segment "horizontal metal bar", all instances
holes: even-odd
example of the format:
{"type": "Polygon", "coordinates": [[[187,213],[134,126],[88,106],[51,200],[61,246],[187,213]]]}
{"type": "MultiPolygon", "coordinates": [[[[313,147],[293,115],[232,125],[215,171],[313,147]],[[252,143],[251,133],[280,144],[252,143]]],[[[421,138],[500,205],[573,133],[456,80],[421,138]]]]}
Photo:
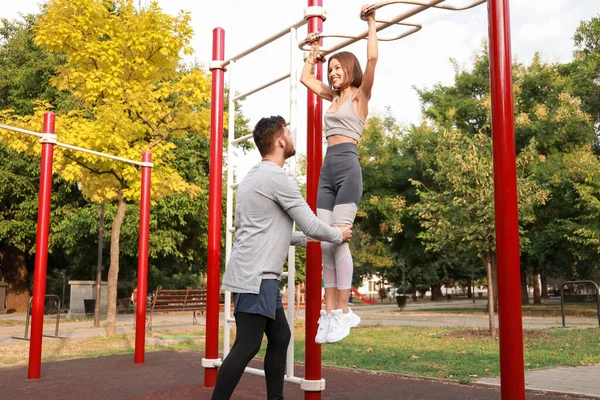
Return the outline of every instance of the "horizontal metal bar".
{"type": "MultiPolygon", "coordinates": [[[[261,376],[265,376],[264,370],[256,368],[248,367],[246,367],[245,372],[251,374],[261,376]]],[[[287,374],[284,378],[285,381],[288,382],[300,385],[303,379],[299,377],[288,377],[287,374]]]]}
{"type": "Polygon", "coordinates": [[[73,150],[80,151],[98,156],[107,158],[140,166],[153,167],[154,165],[153,163],[136,161],[107,154],[105,153],[98,152],[79,147],[57,142],[56,145],[67,148],[73,150]]]}
{"type": "Polygon", "coordinates": [[[17,132],[26,134],[34,136],[41,138],[44,137],[42,133],[35,132],[23,129],[11,126],[2,124],[0,124],[0,129],[4,129],[17,132]]]}
{"type": "Polygon", "coordinates": [[[234,101],[237,101],[243,99],[248,96],[268,87],[273,85],[290,77],[290,73],[287,73],[254,89],[242,94],[235,97],[234,96],[234,101]]]}
{"type": "MultiPolygon", "coordinates": [[[[55,145],[70,149],[72,150],[79,151],[107,158],[140,166],[152,167],[155,165],[150,162],[146,162],[136,161],[99,152],[63,143],[59,142],[55,142],[55,145]]],[[[0,124],[0,128],[30,135],[35,136],[40,138],[44,138],[46,134],[31,131],[7,125],[0,124]]]]}
{"type": "Polygon", "coordinates": [[[237,144],[241,142],[243,142],[253,138],[253,134],[249,134],[242,136],[236,139],[231,142],[232,145],[237,144]]]}
{"type": "Polygon", "coordinates": [[[268,38],[249,48],[232,57],[227,59],[221,63],[221,67],[226,67],[230,62],[239,60],[240,59],[256,50],[257,50],[274,41],[290,33],[290,29],[300,27],[306,24],[307,20],[303,18],[295,23],[273,35],[268,38]]]}
{"type": "MultiPolygon", "coordinates": [[[[244,372],[255,375],[261,376],[265,376],[264,370],[258,369],[259,368],[246,367],[244,372]]],[[[297,377],[290,377],[286,375],[284,378],[285,381],[288,382],[296,384],[300,384],[303,380],[303,378],[297,377]]],[[[215,361],[214,362],[214,367],[218,367],[222,366],[223,362],[222,360],[217,360],[215,361]]]]}
{"type": "Polygon", "coordinates": [[[235,323],[235,321],[236,323],[235,318],[228,318],[227,317],[226,322],[231,323],[235,323]]]}

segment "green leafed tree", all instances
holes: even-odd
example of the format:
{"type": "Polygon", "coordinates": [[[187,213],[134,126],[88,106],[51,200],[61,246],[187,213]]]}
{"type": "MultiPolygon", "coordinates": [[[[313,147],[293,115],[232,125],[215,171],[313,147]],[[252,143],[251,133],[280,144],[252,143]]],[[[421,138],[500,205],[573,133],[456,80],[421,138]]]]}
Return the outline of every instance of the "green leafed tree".
{"type": "MultiPolygon", "coordinates": [[[[57,116],[57,132],[59,141],[140,161],[142,151],[152,151],[154,161],[152,195],[155,200],[177,192],[197,193],[200,187],[185,181],[173,166],[175,144],[172,139],[192,133],[205,136],[208,132],[210,87],[207,76],[199,70],[183,72],[178,69],[182,55],[191,53],[189,45],[192,33],[189,14],[184,12],[175,17],[167,15],[154,3],[137,8],[131,0],[114,1],[52,0],[35,26],[35,44],[51,53],[64,55],[65,61],[51,81],[58,90],[68,92],[76,102],[78,108],[57,116]]],[[[66,180],[80,183],[85,197],[96,202],[107,201],[116,204],[116,215],[112,222],[108,299],[107,334],[115,334],[116,291],[119,267],[120,232],[128,202],[139,200],[140,174],[137,167],[64,149],[55,153],[55,170],[66,180]]],[[[19,116],[5,111],[0,118],[12,124],[39,131],[39,123],[48,106],[44,102],[31,115],[19,116]]],[[[13,135],[3,135],[6,144],[16,150],[39,154],[39,144],[13,135]]]]}
{"type": "MultiPolygon", "coordinates": [[[[491,139],[483,134],[472,136],[462,134],[458,131],[444,131],[440,131],[440,139],[434,153],[433,163],[427,171],[431,178],[431,183],[426,185],[419,181],[413,181],[420,199],[412,208],[417,215],[424,230],[420,235],[428,250],[470,258],[477,255],[485,267],[487,273],[489,300],[488,307],[490,315],[490,330],[494,335],[495,327],[493,315],[494,293],[493,267],[496,249],[495,242],[494,197],[492,152],[491,139]]],[[[533,222],[533,207],[546,201],[548,193],[538,186],[532,175],[525,175],[528,164],[534,162],[537,156],[535,151],[536,143],[532,143],[522,151],[517,160],[518,175],[519,218],[521,226],[533,222]]]]}

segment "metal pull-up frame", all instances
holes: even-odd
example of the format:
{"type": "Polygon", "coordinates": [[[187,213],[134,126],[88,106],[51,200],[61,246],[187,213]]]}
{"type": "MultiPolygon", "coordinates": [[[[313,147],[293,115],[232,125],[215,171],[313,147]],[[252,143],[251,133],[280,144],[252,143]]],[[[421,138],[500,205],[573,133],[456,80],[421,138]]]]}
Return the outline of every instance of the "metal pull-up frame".
{"type": "MultiPolygon", "coordinates": [[[[30,300],[31,320],[31,335],[29,353],[28,379],[39,379],[41,374],[41,358],[46,284],[52,185],[54,147],[56,146],[130,164],[141,167],[140,220],[140,231],[138,243],[138,281],[136,321],[134,363],[139,364],[144,363],[145,355],[145,333],[146,301],[148,274],[148,261],[150,214],[151,174],[153,166],[151,152],[147,151],[142,152],[142,162],[59,142],[55,133],[55,114],[51,112],[45,112],[43,122],[43,132],[36,132],[0,123],[0,130],[6,130],[40,138],[41,148],[40,185],[38,201],[38,214],[35,253],[34,282],[33,295],[30,300]]],[[[56,337],[58,337],[58,317],[57,315],[56,337]]],[[[29,323],[29,309],[27,319],[29,323]]]]}
{"type": "MultiPolygon", "coordinates": [[[[514,131],[508,0],[487,0],[489,21],[491,98],[495,188],[503,188],[495,191],[497,256],[499,289],[501,389],[502,399],[525,400],[522,331],[519,284],[520,279],[514,131]]],[[[308,7],[302,20],[229,59],[224,59],[224,29],[218,28],[213,29],[212,79],[211,142],[208,243],[208,290],[205,358],[201,361],[205,371],[204,386],[215,387],[218,366],[222,364],[218,354],[221,223],[223,100],[225,69],[228,65],[231,73],[236,61],[271,42],[289,33],[294,37],[298,28],[308,23],[308,33],[319,33],[319,41],[326,37],[346,39],[320,50],[325,56],[367,37],[368,29],[357,34],[323,33],[323,23],[326,19],[322,0],[308,0],[308,7]]],[[[314,343],[321,301],[321,252],[318,243],[308,243],[307,248],[306,288],[305,379],[288,376],[288,380],[299,383],[305,391],[305,399],[320,399],[326,383],[321,376],[321,346],[314,343]]],[[[307,109],[307,203],[315,211],[319,172],[322,160],[322,100],[308,90],[307,109]]],[[[486,0],[475,0],[461,6],[446,4],[446,0],[403,0],[377,2],[369,10],[376,10],[396,3],[411,7],[390,19],[377,19],[377,32],[396,25],[406,28],[404,32],[379,40],[397,40],[415,33],[423,27],[419,24],[405,20],[428,9],[465,10],[486,2],[486,0]]],[[[230,95],[229,112],[228,157],[233,157],[232,146],[251,137],[234,139],[234,102],[290,77],[292,104],[295,104],[295,76],[290,72],[236,97],[230,95]]],[[[230,172],[227,183],[228,195],[226,241],[229,250],[232,242],[231,229],[232,202],[229,198],[236,186],[230,172]]],[[[322,63],[318,61],[315,72],[316,79],[322,80],[322,63]]],[[[226,324],[230,318],[230,300],[225,301],[226,324]]],[[[297,45],[304,51],[309,42],[305,40],[297,45]]],[[[294,124],[294,111],[290,120],[294,124]]],[[[230,94],[235,90],[231,84],[230,94]]],[[[290,58],[294,64],[292,51],[290,58]]]]}
{"type": "MultiPolygon", "coordinates": [[[[233,204],[234,194],[240,182],[234,182],[235,157],[234,150],[236,145],[252,140],[252,133],[235,139],[235,102],[268,88],[291,77],[290,82],[290,95],[289,128],[294,144],[296,140],[297,120],[297,90],[299,58],[296,51],[297,35],[297,28],[307,23],[305,18],[253,46],[228,59],[221,61],[216,56],[210,67],[213,72],[213,100],[214,98],[214,76],[223,74],[226,67],[229,74],[229,106],[227,144],[227,157],[228,161],[226,195],[226,226],[225,233],[226,243],[225,247],[226,255],[225,260],[227,265],[230,259],[233,243],[233,234],[235,230],[233,223],[233,204]],[[235,95],[237,85],[238,61],[256,51],[287,35],[290,36],[289,52],[290,56],[290,71],[267,82],[261,84],[239,95],[235,95]]],[[[208,282],[216,282],[217,290],[211,285],[208,289],[207,320],[207,350],[202,363],[206,369],[205,382],[216,379],[214,372],[222,363],[215,345],[218,341],[218,319],[215,325],[212,319],[213,311],[210,301],[218,292],[218,280],[211,273],[212,258],[209,245],[209,259],[208,282]],[[208,332],[217,327],[217,337],[214,343],[208,332]]],[[[288,277],[287,317],[290,330],[294,332],[295,272],[295,249],[290,247],[288,255],[288,270],[283,275],[288,277]]],[[[223,357],[227,356],[231,347],[231,329],[235,323],[231,310],[231,293],[226,291],[224,307],[224,324],[223,357]]],[[[287,352],[286,381],[302,385],[302,378],[294,377],[294,343],[291,342],[287,352]]],[[[218,218],[215,214],[213,219],[209,218],[209,244],[211,243],[211,233],[218,229],[220,237],[220,210],[218,218]]],[[[222,172],[214,172],[212,168],[215,163],[211,161],[211,186],[210,196],[214,196],[213,183],[222,172]]],[[[248,367],[245,372],[264,376],[264,370],[248,367]]],[[[290,173],[296,174],[296,161],[294,157],[289,161],[290,173]]],[[[213,117],[218,121],[223,119],[222,108],[219,115],[215,116],[213,107],[213,117]]],[[[218,149],[214,148],[211,140],[211,160],[218,149]]],[[[215,197],[209,197],[210,207],[214,207],[215,197]]],[[[214,35],[219,35],[223,32],[217,28],[214,35]]],[[[318,13],[318,10],[309,10],[310,13],[318,13]]]]}

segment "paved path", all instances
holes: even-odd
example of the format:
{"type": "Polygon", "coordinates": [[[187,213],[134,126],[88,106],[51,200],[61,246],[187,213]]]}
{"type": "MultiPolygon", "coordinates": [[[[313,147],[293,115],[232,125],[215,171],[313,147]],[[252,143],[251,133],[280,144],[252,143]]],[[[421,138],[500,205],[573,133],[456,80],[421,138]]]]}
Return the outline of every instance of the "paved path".
{"type": "MultiPolygon", "coordinates": [[[[563,367],[533,370],[527,371],[525,375],[526,387],[533,390],[542,390],[551,392],[577,394],[600,398],[600,365],[594,365],[592,366],[570,367],[563,367]]],[[[500,382],[499,378],[482,378],[475,383],[499,386],[500,382]]]]}
{"type": "MultiPolygon", "coordinates": [[[[473,306],[472,301],[430,302],[409,303],[405,311],[400,312],[395,304],[380,304],[372,306],[355,305],[354,310],[361,316],[363,325],[419,326],[446,327],[488,327],[488,321],[486,315],[449,315],[442,312],[444,308],[468,308],[473,306]],[[423,308],[440,308],[440,313],[422,311],[423,308]]],[[[526,373],[526,384],[528,389],[564,393],[574,396],[584,395],[600,399],[600,365],[588,367],[556,368],[530,371],[526,373]]],[[[184,329],[188,330],[203,329],[205,322],[203,318],[198,319],[199,325],[193,325],[190,313],[157,314],[154,318],[153,331],[157,333],[162,331],[184,329]]],[[[91,320],[81,322],[61,323],[59,336],[70,339],[76,339],[104,335],[104,328],[93,328],[91,320]]],[[[499,378],[486,378],[476,382],[493,391],[477,394],[475,390],[461,398],[458,394],[456,398],[475,399],[499,398],[497,388],[492,388],[499,385],[499,378]]],[[[541,329],[561,326],[561,318],[523,318],[524,329],[541,329]]],[[[24,336],[24,325],[8,327],[0,327],[0,346],[18,342],[12,336],[24,336]]],[[[119,333],[134,333],[133,315],[118,314],[117,319],[117,329],[119,333]]],[[[567,326],[577,328],[597,328],[597,318],[567,318],[567,326]]],[[[327,398],[336,399],[360,398],[350,396],[349,392],[336,394],[330,391],[327,398]]],[[[54,325],[52,319],[46,319],[45,334],[54,335],[54,325]]],[[[26,315],[0,315],[0,319],[14,319],[24,321],[26,315]]],[[[186,396],[182,388],[181,399],[193,398],[193,395],[186,396]]],[[[301,308],[300,319],[304,319],[304,310],[301,308]]],[[[432,380],[421,380],[417,386],[432,380]]],[[[261,398],[262,397],[238,397],[243,399],[261,398]]],[[[3,367],[0,376],[8,370],[3,367]]],[[[411,398],[437,398],[416,396],[411,398]]],[[[443,396],[439,398],[449,399],[454,397],[443,396]]],[[[155,396],[139,398],[161,398],[155,396]]],[[[370,397],[366,391],[363,396],[370,397]]],[[[478,300],[478,305],[484,304],[478,300]]],[[[388,397],[378,397],[383,400],[388,397]]]]}
{"type": "MultiPolygon", "coordinates": [[[[36,400],[40,399],[57,400],[120,400],[124,399],[141,400],[209,400],[213,389],[203,387],[203,370],[201,366],[202,352],[190,352],[162,351],[147,353],[143,364],[134,364],[132,354],[103,356],[94,358],[46,362],[42,364],[42,377],[38,380],[26,380],[27,369],[26,365],[0,367],[0,383],[3,398],[14,400],[36,400]]],[[[370,371],[323,367],[322,376],[326,381],[327,389],[322,395],[323,400],[390,400],[401,399],[424,400],[438,399],[449,400],[500,400],[500,393],[497,387],[481,385],[465,385],[445,380],[402,376],[398,374],[379,373],[370,371]]],[[[266,396],[264,377],[246,374],[241,379],[231,400],[264,400],[266,396]]],[[[585,397],[539,392],[527,392],[527,400],[538,400],[580,399],[585,397]]],[[[284,389],[285,400],[303,400],[305,395],[298,385],[286,383],[284,389]]],[[[251,367],[262,367],[262,360],[252,360],[251,367]]],[[[304,376],[302,366],[298,365],[296,376],[304,376]]]]}

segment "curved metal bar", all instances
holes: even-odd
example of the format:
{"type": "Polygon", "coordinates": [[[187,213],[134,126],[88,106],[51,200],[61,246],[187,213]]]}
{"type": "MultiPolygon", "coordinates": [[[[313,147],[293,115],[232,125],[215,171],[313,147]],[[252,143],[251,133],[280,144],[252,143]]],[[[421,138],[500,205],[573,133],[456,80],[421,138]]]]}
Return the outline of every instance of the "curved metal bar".
{"type": "MultiPolygon", "coordinates": [[[[443,2],[445,0],[430,0],[430,2],[426,4],[417,6],[400,14],[399,14],[388,21],[383,22],[377,26],[377,32],[381,31],[389,27],[405,20],[408,18],[437,5],[438,4],[443,2]]],[[[321,55],[327,55],[341,49],[362,39],[368,37],[368,29],[356,35],[341,35],[338,37],[343,37],[348,39],[334,44],[332,48],[320,48],[321,55]]],[[[299,43],[299,49],[306,50],[302,47],[309,42],[305,40],[299,43]]],[[[400,36],[401,37],[407,36],[406,32],[405,34],[400,36]]]]}
{"type": "MultiPolygon", "coordinates": [[[[391,0],[387,1],[383,1],[373,4],[369,6],[364,14],[361,11],[360,18],[362,20],[366,20],[365,15],[375,10],[377,10],[385,6],[393,4],[401,4],[412,5],[427,6],[430,4],[426,1],[410,0],[391,0]]],[[[430,7],[449,10],[455,11],[459,11],[469,9],[486,2],[488,0],[477,0],[470,3],[466,4],[462,6],[457,6],[449,4],[439,4],[430,7]]]]}
{"type": "MultiPolygon", "coordinates": [[[[411,35],[421,30],[422,26],[421,24],[405,22],[397,22],[396,25],[406,26],[410,26],[411,28],[405,31],[398,35],[389,37],[378,37],[378,41],[392,41],[400,39],[411,35]]],[[[376,22],[381,23],[385,23],[387,24],[392,22],[389,20],[377,20],[376,22]]]]}
{"type": "MultiPolygon", "coordinates": [[[[61,307],[61,300],[58,295],[50,294],[45,294],[45,302],[49,298],[56,298],[57,304],[57,312],[55,328],[55,332],[54,336],[46,335],[41,335],[44,337],[63,339],[63,340],[68,338],[59,336],[60,311],[61,307]]],[[[32,296],[29,300],[27,313],[26,318],[25,331],[23,337],[12,336],[13,339],[26,340],[30,340],[29,335],[29,329],[31,312],[31,305],[33,298],[32,296]]],[[[44,302],[44,313],[46,308],[44,302]]]]}
{"type": "Polygon", "coordinates": [[[595,287],[596,291],[596,298],[598,314],[598,322],[600,328],[600,289],[596,282],[589,280],[584,280],[580,281],[570,281],[564,282],[561,286],[560,290],[561,298],[561,304],[562,326],[563,328],[566,327],[565,321],[564,306],[564,289],[566,285],[573,284],[577,284],[582,283],[587,284],[591,284],[595,287]]]}
{"type": "MultiPolygon", "coordinates": [[[[393,41],[408,36],[417,32],[423,28],[421,24],[406,22],[394,22],[390,20],[377,20],[378,23],[412,27],[398,35],[389,37],[378,37],[378,41],[393,41]]],[[[358,35],[339,34],[337,33],[322,32],[317,34],[315,37],[317,40],[321,38],[330,38],[334,37],[338,38],[355,39],[366,39],[366,37],[358,35]]],[[[303,39],[298,46],[302,51],[308,51],[311,49],[306,47],[310,43],[308,39],[303,39]]],[[[321,48],[320,50],[325,53],[329,53],[332,52],[325,48],[321,48]]]]}

